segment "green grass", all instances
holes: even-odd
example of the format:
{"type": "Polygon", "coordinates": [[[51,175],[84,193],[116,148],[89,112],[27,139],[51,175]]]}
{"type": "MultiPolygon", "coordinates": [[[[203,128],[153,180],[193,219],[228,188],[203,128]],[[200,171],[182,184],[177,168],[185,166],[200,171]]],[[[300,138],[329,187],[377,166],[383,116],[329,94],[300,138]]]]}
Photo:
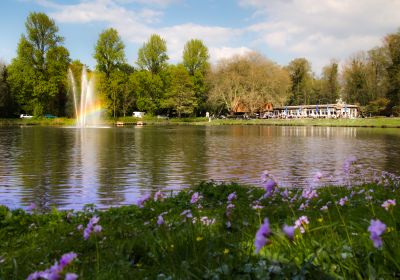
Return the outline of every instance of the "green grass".
{"type": "MultiPolygon", "coordinates": [[[[146,116],[142,119],[130,117],[122,117],[115,119],[104,119],[101,124],[108,125],[115,125],[118,120],[128,124],[134,124],[140,121],[147,125],[167,125],[169,124],[182,125],[256,125],[289,126],[329,126],[333,127],[337,126],[342,127],[359,127],[400,128],[400,118],[385,118],[385,117],[350,119],[254,119],[250,120],[236,119],[213,119],[210,123],[207,118],[183,118],[159,119],[156,117],[150,116],[146,116]]],[[[34,118],[30,119],[0,119],[0,126],[13,125],[33,125],[56,126],[68,126],[75,125],[75,120],[66,118],[47,119],[43,118],[34,118]]]]}
{"type": "Polygon", "coordinates": [[[399,232],[400,210],[397,205],[388,212],[380,206],[386,199],[400,199],[398,187],[392,184],[385,187],[373,184],[353,187],[325,187],[318,190],[318,197],[310,200],[306,209],[299,210],[300,205],[306,201],[301,196],[302,190],[294,189],[290,191],[289,199],[283,199],[279,190],[270,197],[260,200],[263,209],[256,210],[251,207],[264,193],[263,189],[233,184],[216,184],[211,182],[202,184],[174,195],[169,192],[163,201],[148,200],[142,209],[133,205],[100,211],[91,206],[79,212],[53,210],[49,213],[27,213],[22,210],[11,210],[0,206],[0,279],[24,279],[34,271],[48,268],[66,252],[75,252],[79,256],[64,270],[78,274],[80,279],[317,279],[395,279],[400,277],[400,247],[399,232]],[[265,217],[269,218],[273,234],[269,237],[270,243],[261,250],[259,254],[255,254],[254,239],[261,222],[265,217]],[[374,247],[367,231],[371,219],[379,219],[389,227],[383,234],[383,246],[380,250],[374,247]],[[283,224],[293,225],[296,219],[303,215],[307,216],[310,222],[303,235],[297,230],[293,241],[286,238],[281,229],[283,224]],[[84,227],[94,215],[99,216],[103,231],[86,240],[77,228],[81,223],[84,227]],[[231,215],[226,216],[227,196],[235,191],[237,195],[231,215]],[[192,212],[195,223],[190,219],[185,220],[181,213],[188,208],[192,212]],[[189,203],[193,192],[198,192],[202,197],[196,204],[189,203]],[[210,225],[201,224],[200,219],[205,216],[216,221],[210,225]],[[344,196],[350,197],[348,203],[342,207],[336,203],[344,196]],[[165,224],[159,226],[156,221],[162,212],[165,224]],[[328,203],[328,211],[319,210],[328,203]],[[371,194],[372,200],[365,199],[371,194]],[[230,221],[230,228],[225,224],[230,221]]]}

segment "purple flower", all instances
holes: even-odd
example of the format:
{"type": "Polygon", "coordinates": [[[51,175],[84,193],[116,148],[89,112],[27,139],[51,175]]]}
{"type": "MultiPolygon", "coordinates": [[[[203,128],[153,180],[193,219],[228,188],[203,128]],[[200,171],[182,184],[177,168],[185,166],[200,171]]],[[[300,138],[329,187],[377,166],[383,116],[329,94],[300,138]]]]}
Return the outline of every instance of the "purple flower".
{"type": "MultiPolygon", "coordinates": [[[[28,276],[27,280],[33,280],[42,278],[45,279],[56,280],[60,279],[60,275],[63,271],[63,269],[73,261],[77,256],[75,253],[71,252],[63,255],[60,260],[60,264],[56,261],[54,265],[50,267],[50,268],[43,271],[38,271],[34,272],[28,276]]],[[[73,274],[68,272],[65,279],[71,279],[69,280],[77,279],[77,274],[75,278],[67,278],[68,274],[73,274]]]]}
{"type": "Polygon", "coordinates": [[[317,191],[310,187],[308,188],[303,190],[302,195],[302,197],[306,199],[310,199],[317,198],[318,196],[317,191]]]}
{"type": "Polygon", "coordinates": [[[164,199],[164,195],[161,191],[157,191],[154,195],[154,201],[162,201],[164,199]]]}
{"type": "Polygon", "coordinates": [[[185,210],[179,215],[181,216],[185,216],[185,218],[192,218],[193,216],[191,212],[191,210],[185,210]]]}
{"type": "Polygon", "coordinates": [[[199,194],[200,193],[196,192],[192,195],[190,202],[193,204],[195,203],[202,198],[199,194]]]}
{"type": "Polygon", "coordinates": [[[285,224],[283,227],[283,231],[287,237],[291,240],[295,239],[294,238],[295,228],[294,226],[289,226],[285,224]]]}
{"type": "Polygon", "coordinates": [[[383,208],[388,211],[391,206],[396,206],[396,200],[390,199],[386,200],[382,205],[383,208]]]}
{"type": "Polygon", "coordinates": [[[149,200],[151,196],[149,195],[151,194],[146,194],[144,195],[140,198],[137,200],[136,205],[141,208],[145,207],[144,206],[144,203],[148,200],[149,200]]]}
{"type": "Polygon", "coordinates": [[[235,208],[235,205],[231,203],[227,205],[226,209],[229,210],[235,208]]]}
{"type": "Polygon", "coordinates": [[[268,240],[268,238],[271,234],[272,233],[270,227],[268,218],[265,218],[263,223],[258,230],[255,237],[255,248],[256,248],[255,252],[258,253],[261,249],[263,247],[267,244],[268,240]]]}
{"type": "Polygon", "coordinates": [[[277,184],[276,183],[272,178],[270,179],[268,179],[268,180],[264,186],[265,191],[269,194],[272,194],[275,189],[277,184]]]}
{"type": "Polygon", "coordinates": [[[376,220],[371,220],[370,225],[368,228],[368,230],[370,233],[370,238],[373,242],[374,247],[377,248],[381,248],[383,244],[383,242],[380,236],[381,236],[386,229],[386,225],[379,220],[378,219],[376,220]]]}
{"type": "Polygon", "coordinates": [[[77,230],[80,231],[84,230],[83,229],[83,225],[81,224],[77,226],[77,230]]]}
{"type": "Polygon", "coordinates": [[[60,260],[60,265],[61,269],[62,269],[73,261],[77,256],[77,254],[73,252],[69,252],[71,253],[67,253],[63,255],[62,256],[60,260]]]}
{"type": "Polygon", "coordinates": [[[95,225],[93,229],[94,232],[96,233],[100,233],[102,230],[102,226],[100,225],[95,225]]]}
{"type": "Polygon", "coordinates": [[[65,276],[65,280],[74,280],[78,279],[78,275],[74,273],[67,273],[65,276]]]}
{"type": "Polygon", "coordinates": [[[231,193],[229,194],[227,200],[228,198],[228,202],[230,202],[234,199],[238,199],[237,198],[236,192],[231,193]]]}
{"type": "Polygon", "coordinates": [[[96,216],[93,216],[89,221],[86,228],[84,230],[83,235],[85,240],[87,240],[90,236],[93,231],[97,233],[101,231],[102,229],[102,227],[98,225],[95,225],[99,222],[100,218],[96,216]]]}
{"type": "Polygon", "coordinates": [[[325,211],[328,210],[328,206],[326,205],[322,206],[320,209],[321,211],[325,211]]]}
{"type": "Polygon", "coordinates": [[[159,215],[157,220],[157,224],[160,225],[164,224],[164,220],[162,215],[159,215]]]}
{"type": "Polygon", "coordinates": [[[341,198],[338,203],[339,203],[340,206],[344,206],[348,201],[348,199],[346,195],[345,197],[341,198]]]}
{"type": "Polygon", "coordinates": [[[286,199],[290,198],[289,197],[289,194],[288,189],[285,189],[282,193],[281,191],[281,196],[286,199]]]}

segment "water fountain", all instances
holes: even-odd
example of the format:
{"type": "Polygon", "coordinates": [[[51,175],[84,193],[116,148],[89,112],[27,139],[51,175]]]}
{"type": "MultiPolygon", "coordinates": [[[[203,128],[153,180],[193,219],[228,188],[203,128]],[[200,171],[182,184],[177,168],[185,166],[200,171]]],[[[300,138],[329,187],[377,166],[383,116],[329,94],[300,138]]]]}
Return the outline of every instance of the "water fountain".
{"type": "Polygon", "coordinates": [[[76,121],[76,126],[82,128],[92,126],[100,125],[101,109],[100,103],[95,97],[94,83],[94,79],[92,76],[89,80],[87,71],[85,67],[82,68],[81,83],[81,88],[80,95],[78,92],[75,79],[73,73],[71,69],[68,70],[68,77],[71,84],[72,91],[73,95],[75,114],[77,122],[76,121]]]}

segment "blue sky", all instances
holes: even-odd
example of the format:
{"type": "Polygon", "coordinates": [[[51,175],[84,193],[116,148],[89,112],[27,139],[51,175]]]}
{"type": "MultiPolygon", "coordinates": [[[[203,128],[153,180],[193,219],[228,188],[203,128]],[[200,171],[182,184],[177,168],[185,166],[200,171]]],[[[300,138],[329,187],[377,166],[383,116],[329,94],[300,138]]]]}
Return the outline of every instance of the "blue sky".
{"type": "Polygon", "coordinates": [[[171,63],[180,62],[184,43],[193,38],[201,39],[208,46],[213,64],[220,59],[255,50],[281,65],[285,65],[295,58],[304,57],[310,61],[315,72],[319,74],[322,67],[334,59],[343,63],[359,51],[368,50],[381,44],[385,34],[396,32],[400,26],[400,0],[239,0],[235,1],[219,0],[97,0],[2,0],[0,8],[0,59],[9,63],[14,56],[20,36],[25,32],[24,24],[29,12],[44,12],[54,19],[69,51],[72,59],[77,59],[94,68],[95,62],[92,56],[99,33],[106,28],[112,27],[118,30],[126,46],[126,54],[128,62],[133,65],[136,60],[138,50],[151,34],[156,33],[166,39],[171,63]]]}

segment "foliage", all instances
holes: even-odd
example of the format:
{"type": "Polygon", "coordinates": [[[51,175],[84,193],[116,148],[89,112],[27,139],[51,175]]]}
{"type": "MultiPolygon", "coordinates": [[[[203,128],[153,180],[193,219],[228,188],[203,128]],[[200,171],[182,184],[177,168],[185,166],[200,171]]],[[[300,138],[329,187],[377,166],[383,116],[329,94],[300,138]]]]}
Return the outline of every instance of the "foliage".
{"type": "Polygon", "coordinates": [[[139,67],[143,70],[147,70],[154,74],[159,74],[167,65],[167,61],[169,58],[167,54],[167,50],[166,41],[156,34],[152,34],[148,41],[149,42],[144,43],[142,47],[138,50],[138,58],[137,63],[139,67]]]}
{"type": "Polygon", "coordinates": [[[125,47],[116,29],[110,28],[103,31],[99,36],[95,49],[94,57],[97,62],[96,69],[101,72],[105,73],[107,79],[111,74],[111,73],[119,68],[126,61],[125,54],[125,47]]]}
{"type": "Polygon", "coordinates": [[[389,107],[391,110],[395,106],[400,106],[400,30],[396,33],[387,35],[384,40],[384,46],[386,50],[388,59],[386,69],[388,76],[389,85],[387,95],[387,97],[390,101],[389,107]]]}
{"type": "Polygon", "coordinates": [[[336,103],[336,101],[339,97],[340,88],[339,81],[338,63],[336,61],[332,61],[329,65],[325,66],[322,71],[322,91],[318,101],[319,105],[324,103],[329,104],[336,103]]]}
{"type": "Polygon", "coordinates": [[[288,89],[290,84],[288,73],[280,67],[257,53],[253,52],[243,56],[237,56],[230,59],[221,60],[215,70],[210,73],[209,78],[211,86],[209,101],[214,107],[223,106],[231,113],[235,112],[240,107],[245,108],[251,113],[262,111],[266,103],[272,103],[276,105],[283,105],[286,101],[288,89]]]}
{"type": "Polygon", "coordinates": [[[182,64],[177,66],[173,66],[169,67],[171,78],[170,86],[166,93],[161,105],[162,108],[171,110],[176,112],[176,113],[179,118],[183,115],[191,115],[194,111],[197,106],[196,98],[194,91],[194,85],[192,81],[191,77],[182,64]]]}
{"type": "Polygon", "coordinates": [[[269,193],[261,189],[229,184],[202,183],[190,190],[177,193],[154,193],[141,201],[137,206],[127,206],[100,211],[91,204],[80,212],[54,210],[42,215],[39,208],[28,213],[20,209],[12,210],[0,206],[0,235],[2,242],[0,246],[0,278],[17,279],[25,278],[32,272],[50,267],[66,252],[75,252],[78,258],[67,268],[83,279],[124,279],[128,278],[171,279],[190,279],[194,278],[217,279],[267,279],[271,278],[288,279],[338,279],[397,278],[400,272],[400,255],[397,225],[400,213],[398,206],[390,206],[387,211],[381,205],[390,198],[399,201],[397,182],[392,181],[381,185],[369,184],[351,187],[327,187],[315,190],[316,197],[307,197],[302,189],[275,189],[269,193]],[[263,217],[269,218],[272,235],[268,237],[269,241],[259,254],[255,254],[254,239],[263,217]],[[388,226],[382,235],[383,248],[375,248],[368,231],[371,219],[378,219],[388,226]],[[303,224],[303,234],[298,227],[295,231],[293,239],[287,238],[282,230],[284,224],[293,225],[300,216],[307,217],[309,224],[303,224]],[[86,241],[82,231],[94,216],[99,217],[100,231],[90,233],[86,241]]]}
{"type": "Polygon", "coordinates": [[[8,75],[7,68],[6,64],[1,61],[0,62],[0,117],[10,117],[13,115],[14,111],[14,101],[10,91],[9,86],[7,82],[7,77],[8,75]]]}
{"type": "Polygon", "coordinates": [[[64,114],[66,99],[66,74],[69,61],[69,54],[66,48],[61,45],[63,38],[57,35],[58,29],[53,20],[43,13],[30,13],[25,24],[27,35],[22,35],[18,46],[17,57],[13,59],[9,69],[8,81],[10,85],[12,94],[25,112],[41,115],[46,112],[56,114],[64,114]]]}
{"type": "Polygon", "coordinates": [[[190,75],[194,75],[198,71],[204,74],[208,70],[209,66],[209,54],[208,49],[201,40],[197,39],[191,39],[185,44],[183,52],[183,64],[188,71],[190,75]]]}
{"type": "Polygon", "coordinates": [[[310,104],[310,93],[312,77],[311,72],[311,66],[307,59],[303,58],[297,58],[292,60],[287,67],[290,76],[291,84],[291,94],[288,105],[295,105],[310,104]]]}
{"type": "Polygon", "coordinates": [[[140,71],[136,73],[137,77],[137,80],[139,84],[136,106],[141,111],[145,111],[151,114],[156,113],[160,108],[160,101],[163,97],[165,92],[164,89],[164,82],[160,74],[153,74],[148,71],[140,71]]]}

